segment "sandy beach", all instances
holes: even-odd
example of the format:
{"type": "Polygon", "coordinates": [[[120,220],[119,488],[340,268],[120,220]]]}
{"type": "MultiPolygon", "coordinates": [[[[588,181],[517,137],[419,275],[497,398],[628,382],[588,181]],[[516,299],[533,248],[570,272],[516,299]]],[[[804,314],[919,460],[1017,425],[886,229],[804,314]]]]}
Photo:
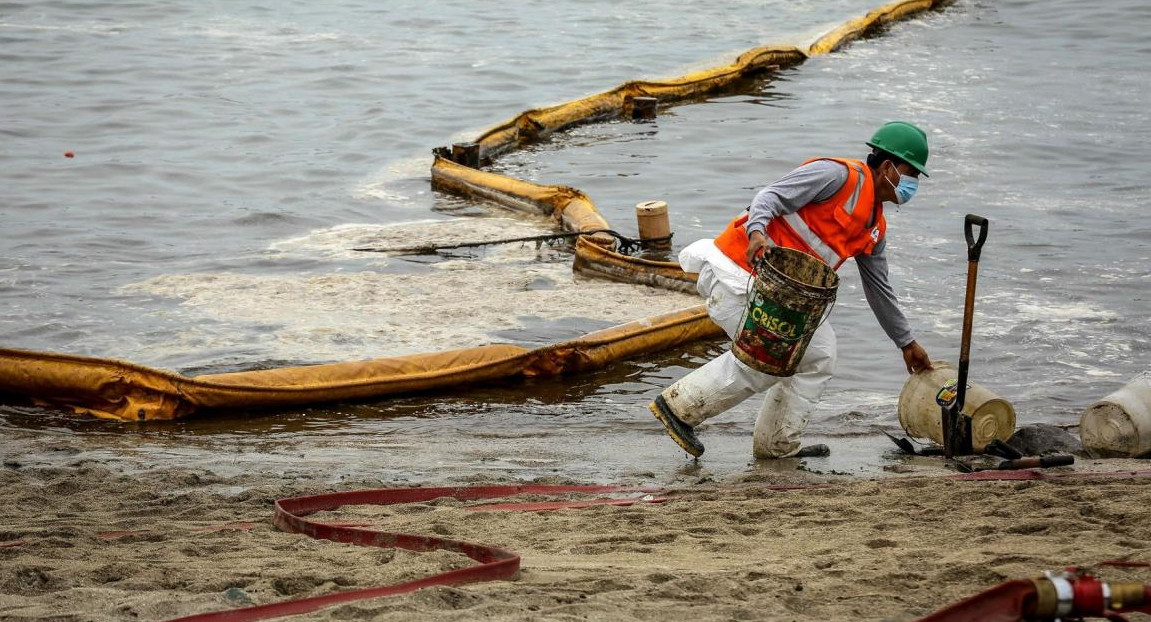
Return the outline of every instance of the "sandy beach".
{"type": "MultiPolygon", "coordinates": [[[[831,476],[799,470],[752,474],[720,482],[689,463],[676,475],[667,502],[542,512],[477,512],[455,499],[390,506],[355,506],[316,515],[320,520],[372,524],[394,531],[441,536],[505,547],[523,555],[522,569],[515,580],[426,589],[415,593],[340,605],[293,619],[322,620],[891,620],[913,620],[1002,581],[1110,559],[1151,560],[1151,489],[1144,478],[1108,479],[1087,476],[1047,481],[970,482],[945,479],[946,472],[925,462],[872,478],[831,476]],[[781,491],[767,488],[778,484],[812,484],[818,487],[781,491]]],[[[379,479],[320,485],[294,476],[264,473],[222,477],[206,470],[161,468],[133,474],[87,458],[51,467],[6,460],[0,472],[6,502],[0,506],[0,620],[157,620],[405,581],[474,563],[461,555],[445,552],[420,553],[337,544],[282,532],[271,526],[273,503],[277,498],[402,484],[379,479]]],[[[1078,471],[1140,469],[1139,461],[1082,461],[1078,471]]],[[[1112,580],[1150,580],[1151,570],[1104,568],[1101,575],[1112,580]]]]}

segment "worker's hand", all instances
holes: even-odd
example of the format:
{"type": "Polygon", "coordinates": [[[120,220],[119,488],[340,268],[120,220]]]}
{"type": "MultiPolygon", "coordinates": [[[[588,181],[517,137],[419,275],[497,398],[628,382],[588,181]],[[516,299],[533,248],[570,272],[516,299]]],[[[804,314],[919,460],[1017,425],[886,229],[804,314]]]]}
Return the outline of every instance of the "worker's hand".
{"type": "Polygon", "coordinates": [[[749,234],[749,242],[746,259],[748,264],[754,268],[756,262],[757,256],[761,254],[768,245],[768,241],[765,235],[759,231],[755,231],[749,234]]]}
{"type": "Polygon", "coordinates": [[[926,352],[916,341],[912,341],[901,349],[908,374],[913,374],[920,371],[933,369],[930,358],[926,352]]]}

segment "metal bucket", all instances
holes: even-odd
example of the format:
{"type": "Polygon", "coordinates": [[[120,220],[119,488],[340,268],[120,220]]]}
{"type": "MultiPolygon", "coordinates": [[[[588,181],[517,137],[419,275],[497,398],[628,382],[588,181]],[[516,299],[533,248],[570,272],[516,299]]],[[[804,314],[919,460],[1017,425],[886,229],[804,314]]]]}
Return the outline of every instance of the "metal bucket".
{"type": "Polygon", "coordinates": [[[758,265],[753,288],[749,295],[748,307],[731,350],[741,362],[758,371],[780,377],[792,376],[800,363],[813,334],[824,319],[830,305],[834,302],[839,279],[834,270],[822,261],[803,252],[781,247],[772,247],[758,265]]]}
{"type": "MultiPolygon", "coordinates": [[[[954,402],[959,371],[947,361],[932,361],[933,369],[916,373],[908,378],[899,396],[898,403],[898,416],[900,424],[910,437],[931,439],[942,446],[943,442],[941,404],[954,402]]],[[[1012,404],[984,387],[968,381],[962,413],[972,419],[971,432],[973,449],[980,451],[994,439],[1007,441],[1015,431],[1016,415],[1012,404]]]]}

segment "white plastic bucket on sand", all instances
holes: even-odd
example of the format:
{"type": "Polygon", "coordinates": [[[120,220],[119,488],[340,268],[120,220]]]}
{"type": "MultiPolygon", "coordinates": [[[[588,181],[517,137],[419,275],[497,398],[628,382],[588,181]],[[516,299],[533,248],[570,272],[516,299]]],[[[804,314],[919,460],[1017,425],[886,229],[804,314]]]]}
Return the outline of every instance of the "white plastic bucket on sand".
{"type": "MultiPolygon", "coordinates": [[[[918,372],[909,378],[901,391],[898,402],[898,415],[900,424],[910,437],[929,439],[941,445],[943,444],[941,405],[936,400],[948,383],[954,384],[958,378],[958,370],[948,362],[934,361],[932,370],[918,372]]],[[[994,439],[1008,440],[1014,432],[1016,423],[1015,411],[1010,403],[992,392],[969,381],[962,412],[972,418],[972,447],[979,452],[994,439]]]]}
{"type": "Polygon", "coordinates": [[[1106,457],[1126,457],[1143,455],[1151,451],[1151,372],[1144,372],[1132,379],[1128,384],[1088,407],[1081,416],[1080,433],[1084,448],[1106,457]]]}

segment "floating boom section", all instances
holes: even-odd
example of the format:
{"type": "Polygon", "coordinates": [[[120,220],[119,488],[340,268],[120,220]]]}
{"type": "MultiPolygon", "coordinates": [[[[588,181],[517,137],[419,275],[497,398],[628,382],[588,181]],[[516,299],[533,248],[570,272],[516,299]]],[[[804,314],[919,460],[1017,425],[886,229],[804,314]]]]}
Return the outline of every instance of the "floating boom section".
{"type": "Polygon", "coordinates": [[[669,103],[696,100],[711,94],[731,89],[742,81],[768,71],[801,63],[807,57],[803,51],[794,47],[759,47],[743,53],[731,65],[702,71],[665,81],[630,81],[608,91],[547,108],[528,110],[486,132],[477,139],[480,162],[486,162],[505,152],[536,142],[550,134],[582,124],[622,117],[631,113],[636,97],[655,97],[662,103],[669,103]]]}
{"type": "MultiPolygon", "coordinates": [[[[437,156],[433,169],[433,180],[437,188],[465,196],[482,198],[521,212],[552,217],[563,230],[573,232],[590,232],[610,229],[609,225],[590,199],[581,191],[564,186],[554,186],[542,185],[468,167],[437,156]]],[[[604,232],[587,236],[598,245],[608,246],[614,245],[615,239],[604,232]]]]}
{"type": "Polygon", "coordinates": [[[600,368],[612,362],[720,335],[703,305],[597,331],[575,339],[535,349],[499,344],[458,350],[352,362],[188,377],[123,361],[0,348],[0,393],[22,396],[40,405],[70,408],[78,413],[125,421],[167,420],[183,417],[202,409],[276,408],[326,402],[368,399],[470,385],[502,379],[551,376],[600,368]]]}
{"type": "MultiPolygon", "coordinates": [[[[167,420],[186,416],[202,409],[276,408],[323,402],[369,399],[519,377],[548,376],[596,369],[616,361],[722,335],[702,305],[598,331],[576,339],[532,350],[510,345],[490,345],[459,350],[362,361],[188,377],[117,360],[0,348],[0,392],[98,417],[126,421],[167,420]]],[[[436,189],[492,201],[521,212],[551,216],[564,231],[589,234],[577,240],[573,269],[596,277],[693,292],[696,274],[684,272],[678,263],[646,260],[615,252],[615,238],[596,232],[611,228],[591,199],[579,190],[564,186],[541,185],[478,169],[497,156],[576,125],[632,115],[643,98],[645,105],[689,102],[734,89],[750,78],[802,63],[809,56],[833,52],[858,37],[875,33],[891,22],[948,4],[952,0],[902,0],[883,6],[824,35],[808,48],[769,46],[749,50],[728,65],[664,81],[630,81],[612,90],[556,106],[526,111],[482,134],[475,142],[437,150],[431,177],[436,189]]]]}
{"type": "Polygon", "coordinates": [[[856,39],[876,34],[889,24],[909,18],[919,13],[949,4],[953,0],[905,0],[891,3],[872,11],[865,16],[854,19],[824,35],[808,47],[807,53],[810,57],[835,52],[856,39]]]}
{"type": "Polygon", "coordinates": [[[584,238],[579,238],[576,244],[573,269],[584,274],[601,277],[610,280],[635,283],[690,293],[694,293],[697,274],[684,271],[677,262],[657,261],[623,255],[588,241],[584,238]]]}

